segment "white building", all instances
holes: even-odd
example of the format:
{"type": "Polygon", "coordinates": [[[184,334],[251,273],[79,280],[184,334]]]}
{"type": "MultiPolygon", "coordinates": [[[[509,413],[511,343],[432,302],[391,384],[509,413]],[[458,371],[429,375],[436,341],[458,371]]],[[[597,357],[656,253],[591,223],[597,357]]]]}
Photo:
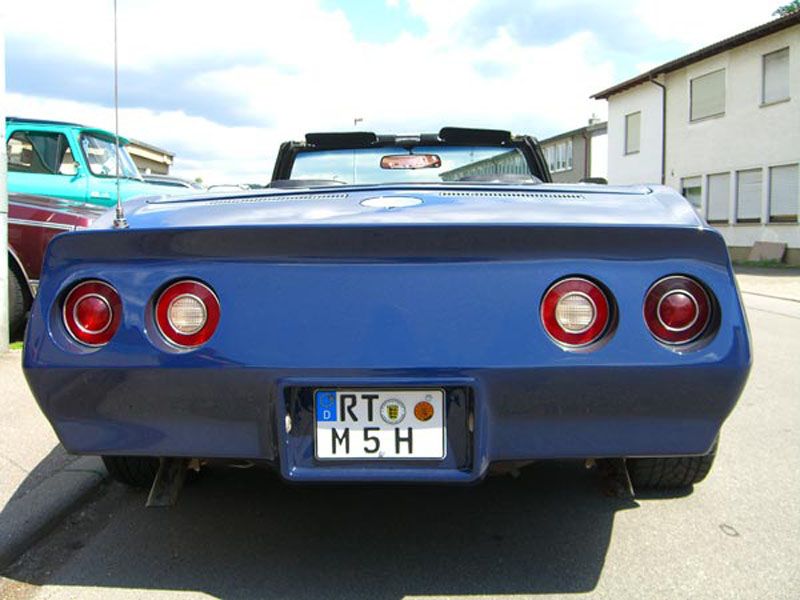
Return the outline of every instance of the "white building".
{"type": "Polygon", "coordinates": [[[553,181],[563,183],[577,183],[583,180],[594,178],[607,179],[607,124],[593,115],[589,120],[588,125],[580,128],[562,133],[540,141],[541,147],[548,165],[553,181]]]}
{"type": "Polygon", "coordinates": [[[592,96],[608,100],[608,178],[610,183],[665,183],[682,192],[693,203],[701,215],[722,232],[735,259],[744,259],[755,241],[781,242],[787,245],[787,262],[800,263],[800,48],[800,13],[794,13],[747,31],[660,66],[592,96]]]}

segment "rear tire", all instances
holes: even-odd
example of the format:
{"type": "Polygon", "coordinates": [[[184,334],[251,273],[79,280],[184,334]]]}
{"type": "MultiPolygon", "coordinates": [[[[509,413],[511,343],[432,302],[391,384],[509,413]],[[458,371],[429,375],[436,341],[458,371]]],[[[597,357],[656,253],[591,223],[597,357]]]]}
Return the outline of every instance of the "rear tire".
{"type": "Polygon", "coordinates": [[[21,338],[24,332],[26,309],[26,300],[23,286],[16,269],[9,268],[8,273],[9,320],[9,326],[10,340],[14,341],[21,338]]]}
{"type": "Polygon", "coordinates": [[[159,467],[159,459],[154,457],[124,456],[103,456],[102,458],[110,476],[115,480],[128,486],[145,489],[149,489],[152,485],[159,467]]]}
{"type": "Polygon", "coordinates": [[[630,459],[626,461],[630,478],[635,490],[658,489],[664,490],[685,488],[704,480],[710,471],[716,455],[717,444],[716,442],[708,454],[700,456],[688,456],[653,458],[640,458],[630,459]]]}

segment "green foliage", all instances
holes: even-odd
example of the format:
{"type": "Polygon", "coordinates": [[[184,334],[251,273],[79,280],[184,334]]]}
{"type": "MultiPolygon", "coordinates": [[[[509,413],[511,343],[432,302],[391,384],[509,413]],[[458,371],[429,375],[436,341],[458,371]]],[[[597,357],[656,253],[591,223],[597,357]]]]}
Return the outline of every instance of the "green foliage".
{"type": "Polygon", "coordinates": [[[739,267],[769,268],[778,269],[795,269],[797,268],[782,262],[770,260],[763,260],[757,261],[743,260],[741,261],[733,261],[734,266],[739,267]]]}
{"type": "Polygon", "coordinates": [[[786,4],[781,6],[773,12],[773,16],[783,17],[796,12],[800,11],[800,0],[793,0],[786,4]]]}

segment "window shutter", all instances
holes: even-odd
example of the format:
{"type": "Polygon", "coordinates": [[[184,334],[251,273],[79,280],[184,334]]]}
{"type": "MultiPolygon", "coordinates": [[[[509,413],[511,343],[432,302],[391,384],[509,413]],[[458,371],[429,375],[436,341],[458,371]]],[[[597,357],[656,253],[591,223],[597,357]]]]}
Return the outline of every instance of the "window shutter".
{"type": "Polygon", "coordinates": [[[693,206],[699,209],[702,204],[702,178],[699,177],[682,178],[682,193],[693,206]]]}
{"type": "Polygon", "coordinates": [[[762,173],[761,169],[753,169],[737,172],[737,221],[742,222],[760,222],[761,208],[762,184],[762,173]]]}
{"type": "Polygon", "coordinates": [[[789,83],[790,78],[789,61],[789,47],[763,56],[763,102],[768,103],[788,99],[790,96],[789,83]]]}
{"type": "Polygon", "coordinates": [[[727,223],[729,218],[730,178],[728,173],[708,175],[708,222],[727,223]]]}
{"type": "Polygon", "coordinates": [[[798,181],[798,164],[770,168],[770,221],[797,221],[798,209],[800,202],[800,185],[798,181]]]}
{"type": "Polygon", "coordinates": [[[722,114],[725,112],[725,68],[691,80],[691,120],[696,120],[711,116],[722,114]]]}

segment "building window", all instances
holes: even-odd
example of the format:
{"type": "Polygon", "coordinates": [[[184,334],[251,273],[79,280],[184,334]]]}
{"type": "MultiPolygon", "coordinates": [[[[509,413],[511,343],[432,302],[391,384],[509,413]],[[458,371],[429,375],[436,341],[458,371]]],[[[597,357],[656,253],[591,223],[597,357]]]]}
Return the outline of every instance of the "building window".
{"type": "Polygon", "coordinates": [[[566,142],[565,148],[566,170],[571,170],[573,166],[573,147],[571,139],[566,142]]]}
{"type": "Polygon", "coordinates": [[[737,171],[737,204],[736,221],[739,223],[759,223],[761,219],[762,179],[762,170],[760,169],[737,171]]]}
{"type": "Polygon", "coordinates": [[[641,119],[641,112],[635,112],[625,116],[625,155],[637,153],[641,150],[640,149],[641,119]]]}
{"type": "Polygon", "coordinates": [[[545,147],[544,152],[551,173],[555,172],[571,170],[573,166],[573,153],[572,140],[568,139],[545,147]]]}
{"type": "Polygon", "coordinates": [[[769,203],[770,207],[769,216],[770,222],[798,222],[798,205],[800,205],[800,175],[797,164],[771,167],[769,171],[770,185],[769,203]]]}
{"type": "Polygon", "coordinates": [[[74,175],[77,171],[77,167],[70,149],[68,140],[63,134],[48,132],[33,132],[15,131],[9,138],[7,144],[7,152],[8,160],[7,167],[9,172],[22,172],[35,174],[68,175],[74,175]]]}
{"type": "Polygon", "coordinates": [[[725,114],[725,69],[721,69],[690,80],[690,120],[694,121],[725,114]]]}
{"type": "Polygon", "coordinates": [[[729,219],[730,179],[729,173],[721,173],[708,175],[708,214],[707,219],[709,223],[728,223],[729,219]]]}
{"type": "Polygon", "coordinates": [[[700,210],[702,206],[702,177],[691,177],[681,179],[681,193],[692,205],[695,209],[700,210]]]}
{"type": "Polygon", "coordinates": [[[767,54],[763,56],[762,81],[762,104],[768,104],[790,99],[790,91],[789,48],[786,48],[767,54]]]}

